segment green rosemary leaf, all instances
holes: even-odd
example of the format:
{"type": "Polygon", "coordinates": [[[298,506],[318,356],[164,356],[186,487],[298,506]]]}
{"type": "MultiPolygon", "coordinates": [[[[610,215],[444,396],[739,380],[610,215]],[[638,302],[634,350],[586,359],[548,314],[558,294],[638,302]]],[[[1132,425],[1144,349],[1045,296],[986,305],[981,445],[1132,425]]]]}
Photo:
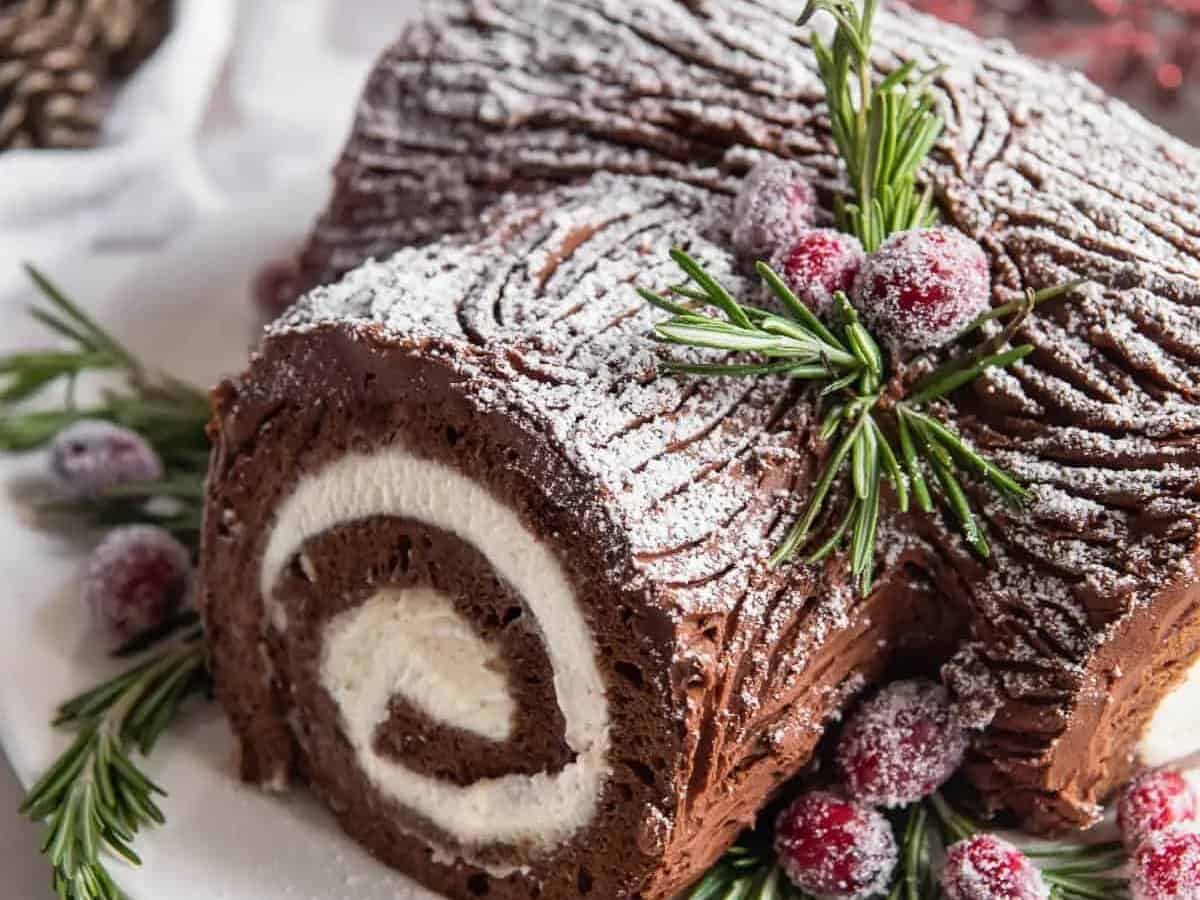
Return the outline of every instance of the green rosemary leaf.
{"type": "Polygon", "coordinates": [[[836,349],[846,352],[847,348],[836,337],[797,297],[773,269],[765,263],[758,262],[755,269],[771,291],[782,303],[795,320],[812,332],[823,342],[836,349]]]}
{"type": "Polygon", "coordinates": [[[980,556],[986,559],[990,557],[990,548],[966,497],[965,493],[949,467],[936,458],[931,458],[931,466],[946,495],[950,506],[959,520],[962,527],[964,537],[980,556]]]}
{"type": "Polygon", "coordinates": [[[1066,875],[1061,876],[1043,870],[1043,877],[1048,885],[1060,889],[1065,900],[1117,900],[1121,896],[1128,896],[1121,893],[1128,882],[1123,879],[1117,878],[1089,880],[1066,875]]]}
{"type": "Polygon", "coordinates": [[[973,837],[981,831],[980,827],[966,817],[955,811],[946,801],[940,792],[936,792],[929,797],[928,802],[937,817],[939,822],[949,838],[948,842],[953,843],[973,837]]]}
{"type": "Polygon", "coordinates": [[[647,302],[657,308],[676,316],[690,316],[694,311],[690,308],[674,302],[660,294],[642,287],[635,287],[636,292],[647,302]]]}
{"type": "Polygon", "coordinates": [[[0,452],[25,452],[42,446],[51,440],[58,432],[82,419],[91,417],[88,411],[63,409],[59,410],[42,410],[17,414],[7,414],[0,410],[0,452]]]}
{"type": "Polygon", "coordinates": [[[720,867],[715,867],[694,887],[688,895],[688,900],[711,900],[717,896],[719,892],[725,888],[729,882],[729,875],[720,867]]]}
{"type": "Polygon", "coordinates": [[[877,471],[878,459],[875,444],[875,431],[868,419],[867,427],[862,429],[852,449],[851,463],[852,481],[856,496],[861,500],[865,500],[877,479],[877,471]]]}
{"type": "Polygon", "coordinates": [[[804,559],[808,564],[816,564],[824,560],[840,546],[847,532],[856,520],[860,510],[860,501],[856,498],[851,501],[842,520],[827,540],[815,551],[804,559]]]}
{"type": "Polygon", "coordinates": [[[729,292],[696,261],[681,248],[673,248],[670,255],[676,263],[708,296],[711,302],[718,306],[734,324],[744,328],[750,328],[752,322],[729,292]]]}
{"type": "Polygon", "coordinates": [[[140,365],[134,356],[118,341],[103,329],[62,291],[34,266],[26,264],[24,268],[43,296],[64,316],[62,333],[113,359],[115,364],[128,369],[132,372],[141,372],[140,365]]]}
{"type": "Polygon", "coordinates": [[[987,322],[1003,318],[1016,314],[1028,305],[1035,308],[1043,303],[1066,295],[1088,283],[1089,279],[1081,278],[1034,292],[1026,299],[1010,302],[994,308],[982,314],[963,331],[961,336],[965,336],[980,328],[987,322]]]}
{"type": "Polygon", "coordinates": [[[808,348],[797,347],[794,343],[779,337],[764,334],[748,328],[743,328],[716,323],[712,326],[667,323],[655,325],[656,335],[664,341],[690,346],[739,352],[782,352],[786,351],[796,355],[808,348]]]}
{"type": "Polygon", "coordinates": [[[869,591],[873,581],[875,538],[878,523],[880,486],[878,476],[871,483],[869,491],[856,522],[852,542],[852,571],[858,577],[860,592],[865,596],[869,591]]]}
{"type": "Polygon", "coordinates": [[[819,433],[820,439],[826,442],[830,440],[840,426],[847,408],[844,404],[834,404],[828,411],[822,421],[819,433]]]}
{"type": "Polygon", "coordinates": [[[860,404],[855,423],[848,429],[826,463],[824,471],[813,489],[806,511],[802,517],[793,527],[783,543],[768,560],[772,569],[791,556],[807,537],[812,525],[820,511],[835,477],[842,464],[851,451],[865,425],[869,410],[860,404]]]}
{"type": "Polygon", "coordinates": [[[756,364],[699,364],[668,362],[662,367],[670,373],[712,376],[756,376],[774,374],[788,374],[801,379],[815,379],[827,376],[828,370],[823,366],[800,366],[791,361],[756,364]]]}
{"type": "Polygon", "coordinates": [[[928,813],[924,805],[916,805],[910,813],[901,846],[901,865],[902,877],[897,889],[902,887],[905,900],[922,900],[921,891],[928,874],[929,863],[928,852],[928,813]]]}
{"type": "Polygon", "coordinates": [[[855,355],[877,383],[882,376],[882,357],[877,346],[874,341],[858,321],[852,321],[846,324],[846,337],[855,355]]]}
{"type": "Polygon", "coordinates": [[[1029,355],[1036,348],[1027,344],[984,357],[968,367],[956,371],[950,370],[944,374],[942,369],[935,371],[928,380],[928,386],[920,389],[906,399],[910,404],[916,406],[944,396],[973,381],[988,368],[1007,368],[1029,355]]]}
{"type": "Polygon", "coordinates": [[[1110,856],[1124,854],[1124,846],[1120,841],[1092,844],[1083,844],[1071,846],[1042,846],[1029,848],[1023,851],[1032,859],[1063,860],[1106,858],[1110,856]]]}
{"type": "Polygon", "coordinates": [[[204,666],[205,646],[196,632],[182,642],[103,684],[62,705],[57,721],[80,728],[74,742],[27,794],[21,810],[31,818],[49,824],[44,850],[53,868],[55,889],[64,900],[100,900],[121,897],[101,858],[102,847],[135,865],[141,862],[131,845],[134,833],[142,826],[162,823],[165,816],[153,798],[164,793],[131,760],[124,749],[129,741],[150,745],[169,723],[204,666]]]}
{"type": "Polygon", "coordinates": [[[953,432],[932,416],[915,412],[914,416],[931,437],[977,472],[987,478],[1006,498],[1017,504],[1026,502],[1031,496],[1030,492],[1022,486],[1010,475],[966,445],[962,438],[953,432]]]}
{"type": "Polygon", "coordinates": [[[828,383],[820,392],[819,397],[822,399],[837,393],[850,387],[860,380],[861,375],[858,370],[855,370],[835,380],[828,383]]]}
{"type": "Polygon", "coordinates": [[[781,886],[782,874],[780,868],[776,865],[771,865],[767,871],[762,875],[761,880],[754,895],[757,900],[782,900],[781,886]]]}
{"type": "Polygon", "coordinates": [[[876,421],[872,417],[871,426],[874,433],[881,466],[887,474],[895,489],[900,512],[905,513],[909,510],[909,494],[908,479],[902,470],[891,444],[876,421]]]}
{"type": "Polygon", "coordinates": [[[921,510],[927,514],[934,512],[934,505],[926,483],[907,419],[906,409],[899,408],[897,418],[897,428],[900,440],[902,457],[916,501],[921,510]]]}

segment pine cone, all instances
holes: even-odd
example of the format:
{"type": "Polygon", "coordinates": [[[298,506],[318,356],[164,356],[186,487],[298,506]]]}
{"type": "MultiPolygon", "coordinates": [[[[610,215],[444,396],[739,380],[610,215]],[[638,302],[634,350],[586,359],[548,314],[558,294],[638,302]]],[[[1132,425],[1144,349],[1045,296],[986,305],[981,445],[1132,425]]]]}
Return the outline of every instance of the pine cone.
{"type": "Polygon", "coordinates": [[[98,137],[105,96],[115,80],[132,72],[158,45],[170,24],[170,0],[0,0],[0,152],[15,147],[79,148],[93,145],[98,137]]]}

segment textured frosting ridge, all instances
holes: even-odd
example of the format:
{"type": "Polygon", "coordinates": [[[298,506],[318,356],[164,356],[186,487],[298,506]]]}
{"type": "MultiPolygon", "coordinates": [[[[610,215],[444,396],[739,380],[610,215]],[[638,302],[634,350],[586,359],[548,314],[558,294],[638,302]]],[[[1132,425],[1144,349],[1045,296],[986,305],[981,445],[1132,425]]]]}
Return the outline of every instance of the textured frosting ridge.
{"type": "MultiPolygon", "coordinates": [[[[302,284],[319,284],[273,327],[248,376],[222,389],[206,542],[215,549],[239,527],[264,526],[275,498],[248,488],[273,441],[312,435],[319,455],[405,429],[377,410],[388,371],[409,373],[389,389],[416,410],[422,392],[466,405],[479,432],[509,434],[526,450],[500,466],[492,491],[534,482],[538,499],[522,515],[568,525],[542,534],[563,553],[597,557],[587,609],[636,608],[636,669],[603,669],[612,698],[637,683],[641,707],[670,725],[656,752],[625,755],[613,768],[637,793],[621,826],[637,836],[620,896],[664,897],[695,875],[808,757],[829,716],[888,664],[939,661],[962,714],[983,730],[967,766],[985,798],[1045,832],[1091,823],[1102,795],[1128,773],[1133,749],[1156,704],[1200,650],[1200,194],[1200,153],[1160,132],[1083,80],[908,13],[881,16],[876,64],[885,71],[916,55],[951,64],[937,86],[949,127],[928,171],[948,221],[982,243],[991,261],[995,304],[1079,276],[1092,281],[1072,299],[1043,307],[1018,336],[1038,349],[1014,370],[986,375],[940,411],[1034,490],[1037,502],[1016,514],[977,489],[995,558],[982,563],[937,518],[886,516],[880,589],[864,600],[846,588],[842,564],[768,572],[763,561],[792,520],[821,455],[810,394],[778,380],[678,380],[657,374],[666,352],[647,338],[654,319],[630,285],[661,287],[678,280],[665,250],[681,244],[747,298],[755,287],[738,274],[728,251],[731,194],[746,169],[766,153],[797,159],[825,192],[839,182],[809,55],[793,46],[788,4],[726,0],[555,0],[455,0],[405,34],[374,71],[336,177],[336,194],[302,255],[302,284]],[[317,396],[321,410],[302,409],[295,397],[317,396]]],[[[259,774],[289,757],[279,734],[246,703],[233,716],[259,774]]],[[[258,628],[215,600],[210,622],[232,635],[222,672],[254,644],[258,628]]],[[[412,858],[388,858],[449,891],[448,875],[412,858]]],[[[616,890],[587,858],[584,884],[616,890]]],[[[613,699],[619,739],[630,707],[613,699]]]]}

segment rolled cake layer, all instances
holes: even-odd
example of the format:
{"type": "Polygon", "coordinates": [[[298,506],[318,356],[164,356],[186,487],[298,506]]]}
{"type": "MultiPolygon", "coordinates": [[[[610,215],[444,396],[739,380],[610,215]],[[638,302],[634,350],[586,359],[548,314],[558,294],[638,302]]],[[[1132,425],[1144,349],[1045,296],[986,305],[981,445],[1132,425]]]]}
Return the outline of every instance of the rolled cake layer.
{"type": "MultiPolygon", "coordinates": [[[[1040,354],[1014,375],[993,376],[979,387],[987,405],[965,397],[956,423],[1031,486],[1038,500],[1021,515],[985,502],[995,558],[983,563],[936,517],[883,516],[878,587],[865,599],[848,587],[845,560],[769,569],[765,560],[797,515],[822,454],[814,395],[784,380],[683,380],[658,374],[666,350],[647,337],[654,318],[631,285],[665,286],[677,278],[666,249],[684,245],[744,297],[751,291],[726,249],[730,203],[723,195],[671,181],[600,176],[582,185],[498,205],[471,241],[453,239],[362,266],[336,285],[313,291],[272,328],[247,374],[219,389],[203,553],[204,599],[218,693],[242,742],[245,776],[270,785],[304,774],[352,834],[382,858],[451,897],[631,897],[664,900],[703,871],[809,757],[827,722],[857,690],[894,664],[946,670],[964,708],[982,727],[969,771],[988,794],[1043,826],[1088,821],[1103,791],[1126,774],[1148,718],[1200,647],[1196,553],[1194,436],[1124,441],[1124,459],[1085,456],[1083,423],[1047,423],[996,400],[1009,381],[1061,371],[1061,354],[1040,354]]],[[[1048,305],[1027,328],[1029,338],[1071,327],[1081,308],[1109,303],[1107,289],[1094,285],[1087,299],[1048,305]]],[[[1181,394],[1179,415],[1196,414],[1181,394]]]]}
{"type": "MultiPolygon", "coordinates": [[[[1082,78],[898,7],[877,17],[876,65],[885,72],[910,59],[948,64],[936,87],[948,128],[925,171],[947,219],[987,248],[1000,297],[1086,275],[1103,286],[1020,336],[1038,349],[1023,367],[979,381],[953,412],[978,441],[998,453],[1046,498],[1035,526],[989,507],[996,563],[984,569],[969,559],[947,562],[946,590],[969,607],[972,625],[949,677],[976,723],[996,722],[979,745],[970,769],[994,806],[1010,806],[1033,828],[1053,830],[1091,823],[1098,800],[1134,766],[1141,734],[1147,733],[1146,757],[1161,759],[1160,735],[1189,730],[1175,721],[1188,704],[1161,702],[1184,677],[1198,644],[1194,574],[1200,444],[1200,152],[1158,130],[1082,78]],[[1097,653],[1098,635],[1118,651],[1097,653]]],[[[331,282],[367,258],[472,228],[479,213],[506,191],[535,191],[601,171],[657,175],[731,194],[752,162],[770,154],[795,159],[827,190],[840,187],[841,169],[830,143],[814,59],[792,21],[804,3],[727,0],[647,0],[634,4],[579,0],[444,0],[434,18],[411,27],[372,72],[350,141],[335,171],[335,193],[300,257],[300,288],[331,282]]]]}
{"type": "MultiPolygon", "coordinates": [[[[246,376],[220,388],[204,544],[205,602],[217,688],[241,740],[246,777],[272,786],[305,775],[348,829],[377,855],[451,897],[670,897],[720,854],[777,787],[808,760],[829,716],[905,648],[928,651],[930,634],[959,634],[956,610],[920,575],[864,602],[847,588],[842,567],[767,569],[764,559],[795,511],[779,498],[808,483],[812,406],[783,382],[686,384],[658,377],[659,349],[645,337],[651,320],[629,282],[669,278],[666,248],[682,243],[727,271],[730,258],[704,235],[729,212],[726,199],[677,184],[603,179],[492,216],[480,243],[438,245],[364,267],[337,286],[315,292],[272,329],[246,376]]],[[[912,554],[896,544],[897,566],[912,554]]]]}

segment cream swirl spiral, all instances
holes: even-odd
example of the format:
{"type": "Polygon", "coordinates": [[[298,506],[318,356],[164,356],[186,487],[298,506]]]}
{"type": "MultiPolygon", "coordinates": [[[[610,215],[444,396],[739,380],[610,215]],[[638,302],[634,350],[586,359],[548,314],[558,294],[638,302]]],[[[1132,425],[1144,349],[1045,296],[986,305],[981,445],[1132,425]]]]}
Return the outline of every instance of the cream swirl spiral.
{"type": "Polygon", "coordinates": [[[608,703],[591,632],[561,563],[512,510],[477,482],[444,464],[419,457],[396,445],[367,454],[351,453],[302,478],[278,510],[260,565],[260,587],[274,629],[287,630],[286,612],[276,596],[280,574],[308,540],[340,525],[379,516],[402,516],[441,528],[480,550],[497,573],[524,601],[541,632],[565,726],[565,740],[575,758],[558,771],[506,775],[459,785],[415,771],[377,749],[374,738],[393,696],[401,696],[437,722],[467,729],[490,741],[503,741],[509,735],[514,703],[509,687],[494,665],[496,652],[455,611],[449,598],[430,588],[384,589],[326,624],[320,663],[320,681],[339,709],[340,725],[364,773],[379,792],[469,847],[520,844],[548,850],[591,822],[607,775],[610,734],[608,703]]]}

